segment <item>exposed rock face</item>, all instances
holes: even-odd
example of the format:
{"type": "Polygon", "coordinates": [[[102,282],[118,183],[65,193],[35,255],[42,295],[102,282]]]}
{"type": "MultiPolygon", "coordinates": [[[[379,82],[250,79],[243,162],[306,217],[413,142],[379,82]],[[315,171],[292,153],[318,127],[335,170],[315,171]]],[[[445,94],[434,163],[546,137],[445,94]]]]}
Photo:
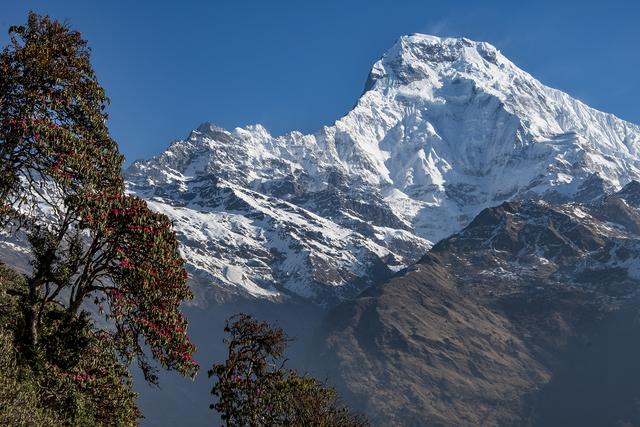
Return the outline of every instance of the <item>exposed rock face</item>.
{"type": "Polygon", "coordinates": [[[325,363],[339,376],[338,382],[358,406],[374,416],[378,424],[452,426],[503,425],[559,425],[562,418],[571,425],[615,425],[620,422],[640,423],[640,411],[633,412],[633,404],[640,396],[640,388],[622,382],[620,391],[608,386],[599,369],[620,380],[624,372],[637,372],[635,360],[608,353],[630,351],[637,355],[639,346],[628,343],[638,332],[637,312],[640,259],[640,186],[634,181],[615,194],[605,195],[589,203],[554,204],[542,201],[510,202],[482,211],[464,230],[438,243],[415,265],[383,285],[369,289],[353,301],[342,304],[328,315],[325,363]],[[568,386],[582,383],[596,389],[567,391],[568,386]],[[593,371],[578,371],[574,364],[592,364],[593,371]],[[619,366],[611,366],[606,358],[625,360],[619,366]],[[584,416],[594,412],[584,405],[600,408],[597,417],[584,416]],[[562,399],[569,409],[563,414],[562,399]]]}
{"type": "Polygon", "coordinates": [[[360,291],[419,259],[434,243],[467,225],[482,209],[507,201],[541,197],[555,202],[571,200],[588,201],[605,190],[615,189],[640,176],[640,128],[606,113],[599,112],[557,90],[548,88],[514,65],[490,44],[458,39],[413,35],[403,37],[372,67],[365,91],[351,112],[331,125],[307,136],[295,131],[275,138],[259,125],[228,131],[206,123],[150,161],[136,161],[126,173],[130,190],[151,200],[153,206],[173,217],[185,245],[185,253],[196,281],[214,286],[201,289],[202,296],[219,298],[235,293],[274,300],[298,296],[325,305],[356,295],[360,291]]]}

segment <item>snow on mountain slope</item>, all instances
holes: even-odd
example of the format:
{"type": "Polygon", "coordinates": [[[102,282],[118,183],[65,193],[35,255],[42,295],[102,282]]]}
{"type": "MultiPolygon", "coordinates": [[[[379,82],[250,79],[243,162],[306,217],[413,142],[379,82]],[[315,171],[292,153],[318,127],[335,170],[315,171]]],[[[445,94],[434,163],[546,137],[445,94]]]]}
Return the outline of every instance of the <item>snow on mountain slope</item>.
{"type": "Polygon", "coordinates": [[[435,242],[467,225],[480,210],[506,200],[539,197],[556,200],[587,200],[605,190],[618,189],[631,180],[640,178],[640,127],[591,108],[560,91],[546,87],[504,57],[494,46],[464,39],[414,35],[403,37],[373,66],[363,94],[351,112],[333,124],[308,136],[296,131],[276,138],[260,125],[228,131],[206,123],[153,159],[135,162],[126,173],[130,191],[149,199],[155,207],[171,216],[185,244],[185,253],[193,273],[213,295],[229,292],[271,298],[296,295],[322,303],[347,297],[418,259],[435,242]]]}
{"type": "Polygon", "coordinates": [[[201,281],[220,284],[230,291],[244,291],[256,297],[278,298],[283,291],[309,298],[326,301],[341,297],[354,296],[362,287],[371,284],[370,276],[378,269],[377,274],[387,278],[394,266],[399,266],[401,260],[384,247],[346,228],[284,201],[275,201],[268,197],[223,181],[214,183],[207,179],[200,190],[215,198],[190,200],[189,208],[155,197],[150,203],[153,208],[170,215],[182,237],[184,255],[188,263],[197,269],[193,272],[201,281]]]}
{"type": "Polygon", "coordinates": [[[537,200],[507,202],[481,211],[467,227],[436,244],[420,261],[380,286],[375,286],[332,310],[324,325],[316,366],[322,366],[334,383],[342,385],[342,394],[376,426],[399,425],[461,426],[640,425],[640,412],[622,409],[637,399],[640,389],[634,381],[632,387],[620,389],[636,366],[638,348],[631,350],[630,344],[638,334],[637,311],[640,293],[640,183],[633,181],[618,192],[604,195],[593,201],[560,203],[537,200]],[[581,408],[594,408],[586,414],[581,408]]]}

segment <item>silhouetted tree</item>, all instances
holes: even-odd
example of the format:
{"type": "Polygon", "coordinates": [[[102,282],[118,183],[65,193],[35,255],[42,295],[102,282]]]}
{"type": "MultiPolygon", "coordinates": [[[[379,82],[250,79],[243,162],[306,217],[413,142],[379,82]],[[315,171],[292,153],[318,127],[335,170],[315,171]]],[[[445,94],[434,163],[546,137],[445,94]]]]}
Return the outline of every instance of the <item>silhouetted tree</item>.
{"type": "Polygon", "coordinates": [[[220,413],[227,426],[366,426],[368,422],[362,417],[354,414],[339,402],[336,390],[308,375],[301,376],[292,370],[284,368],[283,356],[287,341],[286,335],[282,329],[254,319],[250,315],[241,314],[230,318],[224,330],[230,335],[224,341],[228,348],[227,360],[221,364],[214,364],[208,375],[216,379],[211,393],[218,398],[210,407],[220,413]]]}

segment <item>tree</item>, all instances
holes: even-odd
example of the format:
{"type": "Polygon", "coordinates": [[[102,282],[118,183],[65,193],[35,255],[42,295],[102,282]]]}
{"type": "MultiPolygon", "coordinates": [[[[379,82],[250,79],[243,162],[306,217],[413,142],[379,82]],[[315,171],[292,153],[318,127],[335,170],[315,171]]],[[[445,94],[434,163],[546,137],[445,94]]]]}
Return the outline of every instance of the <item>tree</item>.
{"type": "Polygon", "coordinates": [[[108,98],[97,80],[90,62],[90,51],[79,33],[56,21],[30,12],[26,26],[14,26],[10,28],[11,43],[0,53],[0,173],[3,179],[0,184],[1,213],[5,219],[10,213],[31,212],[44,202],[61,221],[67,215],[66,209],[57,208],[61,200],[68,209],[68,197],[105,189],[117,193],[123,191],[123,181],[119,174],[123,158],[106,128],[108,98]]]}
{"type": "Polygon", "coordinates": [[[33,426],[53,427],[66,425],[83,426],[136,426],[141,415],[136,406],[137,394],[133,391],[131,377],[126,367],[119,361],[109,339],[105,339],[102,332],[92,327],[87,315],[76,316],[72,321],[67,321],[65,314],[58,306],[48,305],[44,314],[45,321],[40,333],[39,345],[43,354],[41,369],[35,370],[25,361],[16,342],[16,337],[24,322],[22,315],[20,298],[13,291],[27,287],[23,277],[0,263],[0,367],[0,425],[33,426]]]}
{"type": "Polygon", "coordinates": [[[142,343],[143,339],[155,358],[167,369],[175,369],[184,374],[194,376],[198,368],[192,356],[195,349],[186,335],[187,322],[180,310],[180,303],[192,297],[186,281],[188,276],[178,249],[178,242],[170,221],[165,215],[150,210],[145,201],[136,197],[104,194],[98,194],[83,204],[82,217],[82,226],[90,230],[92,238],[79,263],[77,278],[70,282],[71,295],[68,306],[69,310],[76,311],[87,296],[99,293],[95,300],[100,305],[106,301],[110,309],[109,318],[115,323],[116,331],[113,336],[120,353],[129,358],[136,356],[148,380],[155,381],[150,365],[146,364],[142,343]]]}
{"type": "Polygon", "coordinates": [[[368,425],[365,419],[352,413],[340,403],[336,390],[308,375],[300,375],[293,370],[285,369],[283,356],[288,339],[282,329],[254,319],[250,315],[240,314],[228,320],[224,331],[230,335],[224,341],[228,348],[227,360],[221,364],[214,364],[208,373],[209,377],[216,377],[211,393],[218,398],[210,407],[220,413],[227,426],[249,426],[253,427],[266,426],[364,426],[368,425]]]}
{"type": "Polygon", "coordinates": [[[180,304],[191,297],[177,239],[166,216],[152,211],[143,200],[125,194],[121,172],[122,156],[106,125],[108,100],[91,67],[89,49],[79,33],[52,19],[30,12],[26,26],[10,27],[11,44],[0,53],[0,171],[2,175],[0,219],[6,227],[25,230],[33,249],[33,272],[26,277],[26,286],[10,291],[20,298],[24,321],[23,329],[16,332],[21,355],[36,369],[47,363],[47,352],[40,335],[51,326],[47,314],[53,310],[61,316],[59,332],[83,318],[106,346],[115,350],[127,362],[137,360],[149,382],[158,380],[144,352],[145,345],[161,366],[193,377],[199,368],[192,358],[194,348],[186,334],[187,323],[180,311],[180,304]],[[84,312],[84,306],[93,300],[110,322],[109,327],[98,331],[84,312]]]}

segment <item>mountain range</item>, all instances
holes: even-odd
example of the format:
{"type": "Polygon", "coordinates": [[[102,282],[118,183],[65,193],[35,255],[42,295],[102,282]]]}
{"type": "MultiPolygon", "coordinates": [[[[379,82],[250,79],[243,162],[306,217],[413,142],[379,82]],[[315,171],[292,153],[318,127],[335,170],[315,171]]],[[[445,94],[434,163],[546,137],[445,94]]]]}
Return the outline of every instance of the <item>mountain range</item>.
{"type": "MultiPolygon", "coordinates": [[[[146,199],[151,207],[171,217],[179,237],[196,300],[186,308],[203,367],[220,356],[223,317],[242,310],[279,323],[298,340],[292,347],[299,365],[335,383],[348,402],[367,414],[375,425],[438,426],[640,426],[640,387],[634,379],[640,375],[638,292],[640,269],[640,127],[590,107],[559,90],[545,86],[486,43],[416,34],[400,38],[371,68],[361,97],[344,117],[310,135],[295,131],[274,137],[261,124],[227,130],[205,122],[152,159],[134,161],[125,173],[128,191],[146,199]]],[[[207,379],[201,375],[194,384],[166,377],[163,391],[142,391],[141,403],[149,425],[173,425],[188,410],[191,425],[202,425],[210,420],[207,379]]],[[[2,258],[14,264],[26,257],[20,242],[5,238],[0,244],[2,258]]]]}
{"type": "Polygon", "coordinates": [[[153,159],[134,162],[125,173],[129,190],[145,198],[175,221],[201,302],[223,300],[234,294],[276,300],[303,298],[325,307],[348,299],[417,261],[437,242],[467,225],[483,209],[510,200],[539,198],[551,201],[586,201],[640,178],[640,127],[591,108],[560,91],[545,86],[504,57],[494,46],[461,38],[441,38],[417,34],[400,38],[372,67],[362,95],[352,110],[333,124],[307,136],[295,131],[275,138],[260,124],[228,131],[206,122],[153,159]]]}

